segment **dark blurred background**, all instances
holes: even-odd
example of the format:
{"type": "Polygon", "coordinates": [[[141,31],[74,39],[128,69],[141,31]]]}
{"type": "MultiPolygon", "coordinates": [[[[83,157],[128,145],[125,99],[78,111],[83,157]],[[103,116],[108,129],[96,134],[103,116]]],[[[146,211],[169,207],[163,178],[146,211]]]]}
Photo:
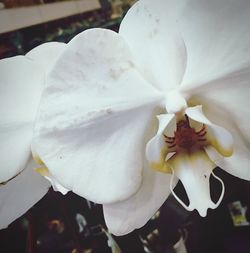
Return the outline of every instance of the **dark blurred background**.
{"type": "Polygon", "coordinates": [[[117,30],[122,18],[135,0],[62,0],[0,0],[0,59],[20,54],[24,54],[44,42],[54,41],[67,42],[73,38],[76,34],[89,28],[98,27],[108,28],[113,30],[117,30]]]}
{"type": "MultiPolygon", "coordinates": [[[[151,220],[143,227],[127,235],[119,237],[112,236],[122,253],[174,253],[173,246],[181,237],[184,239],[188,253],[250,253],[250,227],[242,222],[242,215],[240,207],[244,209],[248,207],[245,217],[250,222],[250,183],[232,176],[217,167],[214,172],[222,178],[225,184],[226,191],[223,201],[217,209],[213,210],[208,209],[208,215],[204,218],[200,217],[196,211],[190,212],[186,211],[171,195],[151,220]]],[[[86,200],[70,192],[65,196],[51,189],[43,199],[41,200],[24,215],[14,222],[6,229],[0,231],[0,242],[1,252],[8,253],[76,253],[80,252],[105,253],[113,252],[109,246],[105,223],[103,218],[102,207],[86,200]]],[[[212,199],[216,200],[219,195],[221,186],[211,179],[212,199]]],[[[180,181],[174,191],[183,199],[187,197],[180,181]]]]}

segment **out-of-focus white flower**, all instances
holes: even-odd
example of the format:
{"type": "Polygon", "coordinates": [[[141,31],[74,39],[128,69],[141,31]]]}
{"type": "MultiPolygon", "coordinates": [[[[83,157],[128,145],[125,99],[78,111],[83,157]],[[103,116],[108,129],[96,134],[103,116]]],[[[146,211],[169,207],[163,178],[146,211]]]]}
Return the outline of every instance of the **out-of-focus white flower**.
{"type": "Polygon", "coordinates": [[[176,0],[140,0],[129,11],[122,22],[119,33],[101,29],[92,29],[77,35],[67,46],[50,73],[42,98],[35,128],[33,147],[55,179],[68,189],[92,201],[103,204],[105,219],[110,232],[119,235],[124,234],[144,225],[162,204],[172,191],[179,202],[189,210],[197,209],[201,215],[205,216],[208,208],[215,208],[220,202],[223,196],[224,188],[223,182],[212,171],[217,165],[233,175],[250,180],[249,156],[250,118],[248,111],[250,96],[250,34],[249,30],[250,4],[249,0],[176,0]],[[216,204],[210,200],[209,179],[212,174],[222,185],[222,193],[216,204]],[[187,207],[172,190],[180,178],[191,202],[187,207]]]}
{"type": "Polygon", "coordinates": [[[65,47],[64,43],[46,43],[32,50],[24,56],[18,56],[4,59],[0,61],[0,136],[1,140],[0,147],[0,152],[1,156],[0,163],[0,228],[5,228],[14,220],[26,212],[32,206],[46,194],[50,186],[49,182],[32,170],[37,166],[31,158],[31,141],[33,133],[33,127],[41,95],[43,90],[47,72],[52,66],[55,60],[65,47]]]}

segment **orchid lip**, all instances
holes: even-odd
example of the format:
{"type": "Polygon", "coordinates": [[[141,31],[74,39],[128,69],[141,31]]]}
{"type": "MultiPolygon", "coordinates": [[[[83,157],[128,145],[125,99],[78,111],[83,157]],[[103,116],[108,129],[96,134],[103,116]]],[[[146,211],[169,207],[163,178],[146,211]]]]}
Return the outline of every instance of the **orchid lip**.
{"type": "MultiPolygon", "coordinates": [[[[189,211],[193,211],[195,209],[197,210],[200,215],[200,216],[204,217],[207,215],[207,211],[209,208],[214,209],[216,209],[220,204],[224,196],[225,191],[225,187],[223,181],[217,176],[213,173],[213,170],[211,173],[212,176],[220,182],[221,186],[222,187],[220,196],[216,203],[215,203],[210,199],[206,199],[206,205],[197,205],[197,202],[192,201],[191,203],[190,198],[189,199],[189,205],[186,205],[177,195],[174,191],[173,187],[173,183],[175,175],[174,171],[173,169],[170,184],[170,189],[172,194],[175,198],[185,209],[189,211]]],[[[187,194],[189,195],[188,191],[187,194]]]]}

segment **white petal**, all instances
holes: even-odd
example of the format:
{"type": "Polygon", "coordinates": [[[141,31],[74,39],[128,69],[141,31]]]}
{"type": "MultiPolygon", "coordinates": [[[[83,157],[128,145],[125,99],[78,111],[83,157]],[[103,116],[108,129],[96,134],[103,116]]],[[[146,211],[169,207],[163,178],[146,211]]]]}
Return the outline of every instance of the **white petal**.
{"type": "Polygon", "coordinates": [[[33,60],[41,67],[48,72],[50,69],[54,64],[55,60],[63,51],[66,47],[67,46],[65,43],[57,42],[47,42],[36,47],[30,51],[26,54],[26,57],[33,60]]]}
{"type": "MultiPolygon", "coordinates": [[[[180,31],[182,35],[187,51],[188,63],[182,85],[185,90],[195,89],[203,85],[211,86],[210,83],[227,76],[233,76],[242,75],[249,79],[250,55],[250,30],[249,26],[250,20],[250,2],[247,0],[241,0],[237,1],[231,0],[190,0],[184,9],[178,22],[180,31]]],[[[213,93],[215,89],[210,87],[213,93]]]]}
{"type": "Polygon", "coordinates": [[[187,56],[185,47],[182,36],[177,26],[177,20],[180,15],[185,4],[185,1],[155,0],[146,0],[142,1],[138,1],[128,12],[121,24],[119,33],[123,36],[129,45],[136,59],[136,63],[147,80],[162,91],[168,91],[181,83],[183,75],[185,71],[187,56]]]}
{"type": "Polygon", "coordinates": [[[0,185],[0,229],[5,228],[12,222],[16,219],[22,215],[46,194],[50,186],[49,182],[45,179],[36,173],[33,169],[35,167],[35,163],[30,160],[25,170],[20,174],[10,181],[5,185],[0,185]]]}
{"type": "Polygon", "coordinates": [[[32,61],[22,56],[5,59],[0,61],[0,74],[1,78],[0,89],[0,136],[1,142],[0,146],[1,160],[1,165],[0,182],[6,181],[24,169],[26,163],[30,154],[30,146],[33,128],[33,122],[35,118],[37,109],[43,86],[44,80],[44,72],[39,69],[32,61]]]}
{"type": "MultiPolygon", "coordinates": [[[[169,187],[171,175],[159,172],[155,172],[150,169],[146,167],[143,171],[143,176],[142,185],[138,192],[134,195],[128,199],[124,201],[112,204],[103,206],[105,222],[110,232],[115,235],[123,235],[129,233],[135,229],[142,227],[155,213],[165,201],[170,193],[169,187]]],[[[174,186],[177,182],[176,180],[174,186]]]]}
{"type": "Polygon", "coordinates": [[[55,65],[48,79],[48,85],[44,91],[35,131],[34,148],[46,165],[53,176],[65,187],[86,198],[98,203],[108,203],[124,199],[135,193],[141,182],[141,173],[144,154],[146,132],[151,129],[154,118],[155,100],[158,104],[159,94],[144,81],[134,67],[132,56],[123,39],[117,34],[111,31],[99,29],[93,29],[78,35],[70,42],[55,65]]]}
{"type": "MultiPolygon", "coordinates": [[[[209,150],[208,153],[211,159],[220,167],[229,173],[233,175],[243,179],[250,180],[250,171],[249,167],[250,161],[250,154],[249,149],[250,147],[249,140],[242,132],[241,121],[235,122],[235,118],[232,117],[231,113],[226,110],[226,107],[220,107],[215,103],[210,103],[206,100],[203,99],[203,108],[205,113],[210,120],[217,123],[225,128],[230,132],[233,137],[233,152],[232,156],[224,158],[224,159],[213,151],[209,150]]],[[[241,111],[238,111],[238,114],[241,115],[241,111]]],[[[245,123],[243,119],[244,124],[245,123]]]]}
{"type": "MultiPolygon", "coordinates": [[[[193,95],[189,103],[198,103],[205,105],[204,109],[208,111],[210,119],[214,118],[216,123],[230,130],[234,138],[234,156],[224,161],[228,161],[226,167],[229,172],[241,178],[250,179],[249,170],[247,164],[249,164],[250,132],[250,116],[249,112],[250,90],[249,80],[250,78],[250,59],[249,55],[250,49],[250,35],[249,31],[250,7],[250,1],[226,1],[226,5],[222,6],[217,10],[212,12],[218,18],[212,19],[217,23],[212,28],[216,34],[218,28],[222,28],[218,33],[222,35],[216,37],[214,44],[209,42],[211,46],[211,50],[209,54],[203,50],[208,55],[211,62],[210,69],[204,70],[208,65],[196,62],[201,68],[205,67],[203,72],[193,66],[193,77],[196,79],[194,89],[187,91],[193,95]],[[206,76],[211,74],[203,74],[208,70],[215,73],[208,78],[206,76]],[[199,81],[196,73],[204,77],[204,81],[199,81]],[[223,26],[218,24],[218,20],[223,21],[223,26]],[[241,167],[239,170],[237,167],[241,167]]],[[[202,16],[202,20],[208,11],[206,9],[202,16]]],[[[207,39],[205,34],[199,38],[207,39]]],[[[208,25],[214,25],[209,20],[208,25]]],[[[197,21],[196,24],[203,24],[197,21]]],[[[202,46],[207,44],[199,43],[202,46]]],[[[187,86],[187,90],[192,87],[187,86]]],[[[196,53],[197,48],[194,44],[196,53]]]]}
{"type": "Polygon", "coordinates": [[[230,118],[231,124],[237,125],[239,133],[245,140],[250,146],[250,116],[249,112],[250,90],[249,79],[250,81],[250,67],[248,77],[240,74],[235,77],[227,77],[209,85],[200,88],[196,90],[195,94],[190,98],[190,103],[201,103],[207,107],[213,108],[215,114],[220,113],[224,119],[226,114],[230,118]]]}
{"type": "Polygon", "coordinates": [[[202,123],[206,125],[206,130],[207,134],[206,137],[208,141],[210,141],[211,145],[216,148],[217,151],[224,156],[231,156],[233,152],[233,139],[231,133],[222,127],[221,127],[210,122],[203,113],[202,110],[202,106],[197,106],[193,107],[190,107],[186,109],[186,113],[189,118],[197,122],[198,122],[202,123]]]}
{"type": "Polygon", "coordinates": [[[234,148],[234,152],[232,156],[228,157],[224,157],[222,158],[219,154],[214,152],[210,150],[206,150],[211,160],[213,160],[216,164],[218,166],[223,169],[230,174],[245,180],[250,180],[250,170],[249,166],[250,162],[249,154],[249,150],[245,145],[242,139],[238,139],[235,143],[234,148]]]}
{"type": "Polygon", "coordinates": [[[166,172],[172,172],[170,171],[172,170],[168,171],[168,167],[166,165],[165,161],[168,151],[167,145],[164,138],[163,133],[167,135],[169,137],[173,137],[174,135],[174,131],[176,127],[176,123],[175,116],[172,114],[165,114],[157,116],[159,122],[159,126],[157,134],[147,143],[146,150],[146,157],[150,165],[150,168],[152,168],[159,171],[166,172]]]}
{"type": "Polygon", "coordinates": [[[0,134],[1,142],[0,146],[1,160],[1,165],[0,182],[3,182],[11,178],[24,169],[24,167],[30,154],[30,146],[33,129],[33,123],[35,119],[42,91],[44,86],[45,74],[55,61],[58,56],[65,46],[63,43],[46,43],[33,49],[25,56],[19,56],[5,59],[0,61],[0,74],[1,78],[0,89],[0,134]]]}
{"type": "MultiPolygon", "coordinates": [[[[224,192],[224,186],[221,180],[219,180],[222,184],[222,193],[220,198],[217,204],[212,201],[210,195],[210,190],[209,179],[212,171],[216,166],[208,157],[205,152],[200,150],[190,153],[179,153],[175,155],[168,160],[168,163],[172,166],[174,175],[176,175],[181,181],[185,189],[189,199],[190,204],[186,208],[190,211],[197,209],[197,210],[201,216],[206,216],[208,208],[216,208],[220,202],[223,196],[224,192]]],[[[179,198],[174,195],[181,204],[185,206],[179,198]]]]}
{"type": "Polygon", "coordinates": [[[144,156],[144,147],[145,128],[151,124],[151,112],[148,108],[144,107],[133,112],[116,115],[107,119],[100,120],[95,124],[90,124],[81,128],[75,128],[63,130],[51,129],[50,133],[40,135],[36,137],[34,143],[37,151],[42,158],[53,176],[67,188],[82,196],[95,202],[106,203],[117,201],[126,198],[137,190],[141,182],[141,178],[142,160],[144,156]]]}

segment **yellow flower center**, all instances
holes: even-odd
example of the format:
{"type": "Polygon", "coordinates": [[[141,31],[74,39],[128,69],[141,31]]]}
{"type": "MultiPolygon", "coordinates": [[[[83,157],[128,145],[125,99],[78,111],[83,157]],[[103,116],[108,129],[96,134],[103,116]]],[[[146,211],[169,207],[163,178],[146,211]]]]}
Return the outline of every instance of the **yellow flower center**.
{"type": "Polygon", "coordinates": [[[34,160],[40,167],[35,168],[34,170],[39,174],[42,176],[47,176],[49,175],[49,171],[45,164],[44,163],[38,155],[34,155],[33,153],[33,158],[34,160]]]}

